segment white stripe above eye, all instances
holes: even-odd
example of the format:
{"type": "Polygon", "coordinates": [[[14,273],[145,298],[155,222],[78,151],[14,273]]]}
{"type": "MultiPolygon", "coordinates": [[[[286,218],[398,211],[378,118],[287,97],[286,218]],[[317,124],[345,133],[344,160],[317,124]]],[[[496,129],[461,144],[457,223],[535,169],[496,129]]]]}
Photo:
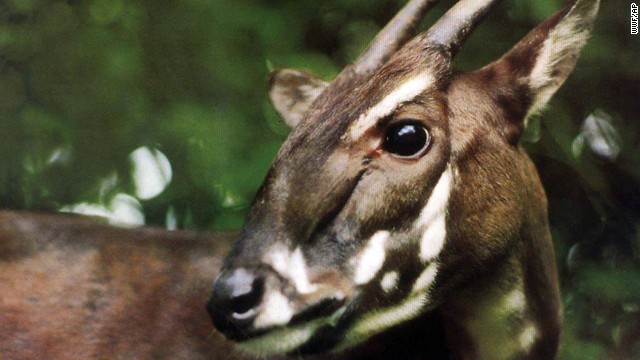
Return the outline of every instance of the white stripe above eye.
{"type": "Polygon", "coordinates": [[[412,100],[434,84],[436,80],[430,71],[424,71],[407,80],[387,95],[378,103],[364,112],[350,128],[349,133],[351,139],[356,139],[363,135],[366,131],[377,124],[378,120],[392,114],[397,108],[401,104],[412,100]]]}
{"type": "Polygon", "coordinates": [[[446,236],[446,216],[449,197],[451,191],[453,179],[453,172],[449,163],[434,188],[426,205],[422,210],[417,221],[417,226],[423,230],[423,233],[420,246],[420,258],[424,263],[433,260],[442,250],[446,236]]]}

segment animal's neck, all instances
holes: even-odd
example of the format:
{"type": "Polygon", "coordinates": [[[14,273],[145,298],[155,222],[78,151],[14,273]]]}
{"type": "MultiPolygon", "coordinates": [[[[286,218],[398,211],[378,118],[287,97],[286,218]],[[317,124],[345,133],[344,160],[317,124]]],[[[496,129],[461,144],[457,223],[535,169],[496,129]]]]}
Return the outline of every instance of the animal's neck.
{"type": "Polygon", "coordinates": [[[526,352],[533,342],[538,332],[535,321],[532,317],[525,292],[521,266],[514,256],[488,272],[481,278],[472,279],[470,286],[456,294],[443,305],[442,313],[446,328],[449,347],[454,354],[455,358],[466,359],[513,359],[517,354],[526,352]]]}
{"type": "MultiPolygon", "coordinates": [[[[530,294],[536,291],[531,285],[537,283],[536,274],[529,271],[526,254],[513,254],[503,262],[497,265],[483,276],[472,280],[473,284],[464,290],[459,292],[442,306],[442,314],[449,348],[455,359],[490,359],[494,360],[507,359],[555,359],[555,347],[548,347],[547,340],[557,335],[557,329],[549,324],[549,315],[548,302],[530,294]]],[[[545,294],[548,289],[540,289],[545,294]]],[[[556,299],[549,299],[552,303],[556,299]]]]}

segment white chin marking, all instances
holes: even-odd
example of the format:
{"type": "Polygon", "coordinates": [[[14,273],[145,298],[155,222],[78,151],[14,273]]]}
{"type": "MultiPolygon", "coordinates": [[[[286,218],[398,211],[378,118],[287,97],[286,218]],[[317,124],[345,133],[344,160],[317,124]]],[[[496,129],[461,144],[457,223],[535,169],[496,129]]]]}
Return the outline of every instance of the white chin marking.
{"type": "Polygon", "coordinates": [[[451,190],[453,179],[452,169],[449,163],[434,188],[430,197],[426,205],[422,210],[417,221],[417,226],[424,229],[420,246],[420,258],[424,263],[432,260],[442,251],[446,237],[446,215],[449,197],[451,190]]]}
{"type": "Polygon", "coordinates": [[[349,329],[340,345],[338,346],[337,350],[342,350],[350,348],[362,342],[383,330],[405,322],[416,317],[422,312],[427,301],[427,293],[415,294],[406,299],[399,304],[394,306],[373,311],[365,315],[360,319],[349,329]]]}
{"type": "Polygon", "coordinates": [[[317,287],[310,283],[308,276],[308,270],[304,256],[300,247],[296,248],[293,252],[290,252],[287,246],[283,244],[276,244],[267,253],[263,259],[264,263],[271,265],[273,269],[286,279],[290,280],[295,287],[297,292],[301,294],[308,294],[316,291],[317,287]]]}
{"type": "Polygon", "coordinates": [[[363,135],[366,131],[377,124],[378,120],[391,114],[401,104],[412,100],[434,84],[435,80],[433,74],[429,71],[424,71],[406,81],[387,95],[378,103],[364,112],[350,128],[348,133],[352,139],[356,139],[363,135]]]}
{"type": "Polygon", "coordinates": [[[264,335],[236,344],[240,349],[253,354],[261,356],[267,356],[292,352],[309,341],[314,334],[323,326],[335,326],[345,312],[346,308],[342,307],[329,316],[320,318],[309,322],[290,327],[286,327],[272,331],[264,335]]]}
{"type": "Polygon", "coordinates": [[[287,298],[279,292],[273,291],[265,295],[262,311],[259,314],[254,321],[254,325],[255,329],[261,329],[288,324],[294,313],[293,309],[291,307],[287,298]]]}
{"type": "Polygon", "coordinates": [[[326,319],[319,319],[314,321],[290,328],[285,328],[271,332],[259,337],[238,343],[239,348],[250,353],[262,356],[267,356],[277,354],[282,354],[290,352],[298,348],[307,342],[311,338],[318,328],[326,323],[326,319]]]}
{"type": "Polygon", "coordinates": [[[382,268],[385,258],[385,244],[390,235],[389,231],[377,231],[370,239],[366,247],[359,256],[356,261],[357,265],[355,271],[354,282],[359,285],[365,284],[372,280],[380,269],[382,268]]]}
{"type": "Polygon", "coordinates": [[[381,287],[385,293],[388,293],[394,289],[395,289],[398,281],[399,277],[398,273],[396,271],[392,271],[392,272],[385,273],[380,282],[381,287]]]}

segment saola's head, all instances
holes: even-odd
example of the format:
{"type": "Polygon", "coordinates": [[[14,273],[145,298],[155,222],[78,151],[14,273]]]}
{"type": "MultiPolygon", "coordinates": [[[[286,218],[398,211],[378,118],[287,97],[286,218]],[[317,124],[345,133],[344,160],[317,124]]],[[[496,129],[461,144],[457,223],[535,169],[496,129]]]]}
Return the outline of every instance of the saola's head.
{"type": "Polygon", "coordinates": [[[502,58],[479,70],[467,73],[453,72],[450,65],[459,47],[496,1],[462,0],[428,31],[406,41],[434,0],[413,0],[391,21],[356,62],[346,69],[330,84],[301,71],[277,70],[270,79],[270,96],[280,116],[294,129],[281,149],[255,199],[246,223],[216,282],[209,307],[215,326],[247,349],[264,354],[344,349],[437,307],[481,269],[517,246],[527,213],[527,201],[544,201],[544,197],[527,186],[527,163],[518,143],[528,116],[543,107],[571,71],[591,29],[599,0],[578,0],[536,28],[502,58]]]}

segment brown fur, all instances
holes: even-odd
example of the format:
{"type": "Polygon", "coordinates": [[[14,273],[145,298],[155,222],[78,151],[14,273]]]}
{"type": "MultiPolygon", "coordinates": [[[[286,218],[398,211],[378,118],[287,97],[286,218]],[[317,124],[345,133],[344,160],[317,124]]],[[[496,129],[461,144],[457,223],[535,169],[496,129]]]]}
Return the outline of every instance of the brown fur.
{"type": "Polygon", "coordinates": [[[242,358],[221,335],[213,331],[204,307],[211,283],[228,248],[231,235],[184,232],[172,232],[156,229],[123,229],[99,224],[94,220],[74,216],[2,212],[0,217],[0,359],[105,359],[109,358],[146,359],[238,359],[242,358]]]}

